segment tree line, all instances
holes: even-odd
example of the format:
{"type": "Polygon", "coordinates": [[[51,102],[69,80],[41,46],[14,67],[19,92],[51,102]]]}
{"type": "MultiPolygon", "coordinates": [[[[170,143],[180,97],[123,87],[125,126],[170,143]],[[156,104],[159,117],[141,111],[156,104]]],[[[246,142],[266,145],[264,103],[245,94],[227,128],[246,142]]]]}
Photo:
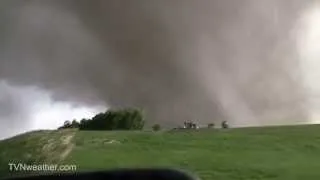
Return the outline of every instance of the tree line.
{"type": "MultiPolygon", "coordinates": [[[[75,120],[71,121],[65,121],[63,125],[57,129],[76,128],[80,130],[142,130],[145,124],[145,120],[143,111],[139,109],[129,108],[124,109],[111,109],[105,112],[97,114],[93,118],[89,119],[83,119],[79,122],[75,120]]],[[[184,128],[190,129],[197,129],[197,124],[191,122],[185,123],[184,128]]],[[[153,131],[157,131],[161,130],[161,127],[158,123],[152,126],[153,131]]],[[[229,128],[227,121],[222,121],[221,127],[225,129],[229,128]]],[[[215,127],[215,123],[209,123],[206,128],[212,129],[215,127]]]]}
{"type": "Polygon", "coordinates": [[[145,122],[144,114],[143,113],[141,109],[125,108],[127,109],[118,109],[112,110],[112,109],[102,113],[97,114],[93,118],[89,119],[82,119],[79,123],[75,120],[71,121],[65,121],[63,125],[57,129],[75,128],[79,128],[79,130],[139,130],[143,129],[145,122]]]}

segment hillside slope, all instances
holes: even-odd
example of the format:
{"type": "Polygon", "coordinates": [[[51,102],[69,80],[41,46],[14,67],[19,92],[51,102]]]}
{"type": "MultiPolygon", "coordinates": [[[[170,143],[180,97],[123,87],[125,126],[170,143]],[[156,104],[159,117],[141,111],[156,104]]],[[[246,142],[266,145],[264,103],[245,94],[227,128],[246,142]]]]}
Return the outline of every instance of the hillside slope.
{"type": "Polygon", "coordinates": [[[0,142],[0,175],[8,175],[8,162],[41,163],[55,163],[76,165],[79,170],[98,170],[119,167],[172,167],[185,169],[194,172],[204,179],[225,180],[247,180],[270,179],[281,180],[304,179],[320,179],[320,125],[312,126],[273,127],[261,128],[251,128],[218,130],[156,132],[124,132],[84,131],[67,130],[61,131],[41,131],[24,134],[0,142]]]}

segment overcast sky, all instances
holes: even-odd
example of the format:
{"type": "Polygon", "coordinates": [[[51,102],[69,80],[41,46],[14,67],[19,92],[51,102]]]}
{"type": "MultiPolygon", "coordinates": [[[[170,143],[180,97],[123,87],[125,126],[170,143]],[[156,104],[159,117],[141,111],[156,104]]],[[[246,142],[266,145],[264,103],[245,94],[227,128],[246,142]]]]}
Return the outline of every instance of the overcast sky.
{"type": "Polygon", "coordinates": [[[1,126],[0,139],[14,135],[18,133],[34,130],[45,129],[54,129],[62,125],[65,120],[71,120],[75,119],[79,120],[83,118],[90,118],[98,112],[106,111],[106,107],[100,106],[92,106],[88,107],[84,106],[76,106],[70,103],[64,102],[56,102],[52,100],[50,93],[33,86],[16,86],[4,81],[0,81],[0,117],[4,123],[5,126],[1,126]]]}

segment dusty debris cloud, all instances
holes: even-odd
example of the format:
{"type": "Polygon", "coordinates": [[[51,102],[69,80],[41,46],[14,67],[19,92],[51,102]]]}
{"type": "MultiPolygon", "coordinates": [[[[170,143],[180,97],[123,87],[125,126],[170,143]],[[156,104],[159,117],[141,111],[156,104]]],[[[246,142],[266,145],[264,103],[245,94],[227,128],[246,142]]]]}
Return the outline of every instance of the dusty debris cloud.
{"type": "MultiPolygon", "coordinates": [[[[22,85],[34,85],[52,92],[57,101],[67,101],[83,104],[106,104],[112,107],[137,106],[145,109],[150,122],[160,122],[165,125],[176,125],[187,119],[196,119],[202,123],[228,121],[236,125],[259,125],[281,123],[293,123],[300,120],[306,120],[305,99],[296,51],[293,28],[301,12],[310,1],[296,0],[198,0],[137,0],[133,1],[121,0],[41,0],[17,1],[5,0],[0,2],[0,19],[2,26],[0,30],[0,78],[6,81],[22,85]]],[[[2,123],[9,124],[4,118],[2,123]]],[[[20,113],[18,109],[13,113],[20,113]]]]}

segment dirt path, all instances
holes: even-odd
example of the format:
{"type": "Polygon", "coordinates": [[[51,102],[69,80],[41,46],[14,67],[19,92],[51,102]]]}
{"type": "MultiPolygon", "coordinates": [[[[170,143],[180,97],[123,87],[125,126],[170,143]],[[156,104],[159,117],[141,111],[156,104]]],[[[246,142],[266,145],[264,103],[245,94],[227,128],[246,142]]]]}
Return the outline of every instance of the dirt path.
{"type": "Polygon", "coordinates": [[[72,132],[69,134],[61,137],[62,145],[66,146],[65,150],[61,153],[60,158],[60,160],[64,160],[70,153],[74,147],[74,144],[71,142],[75,134],[75,132],[72,132]]]}

